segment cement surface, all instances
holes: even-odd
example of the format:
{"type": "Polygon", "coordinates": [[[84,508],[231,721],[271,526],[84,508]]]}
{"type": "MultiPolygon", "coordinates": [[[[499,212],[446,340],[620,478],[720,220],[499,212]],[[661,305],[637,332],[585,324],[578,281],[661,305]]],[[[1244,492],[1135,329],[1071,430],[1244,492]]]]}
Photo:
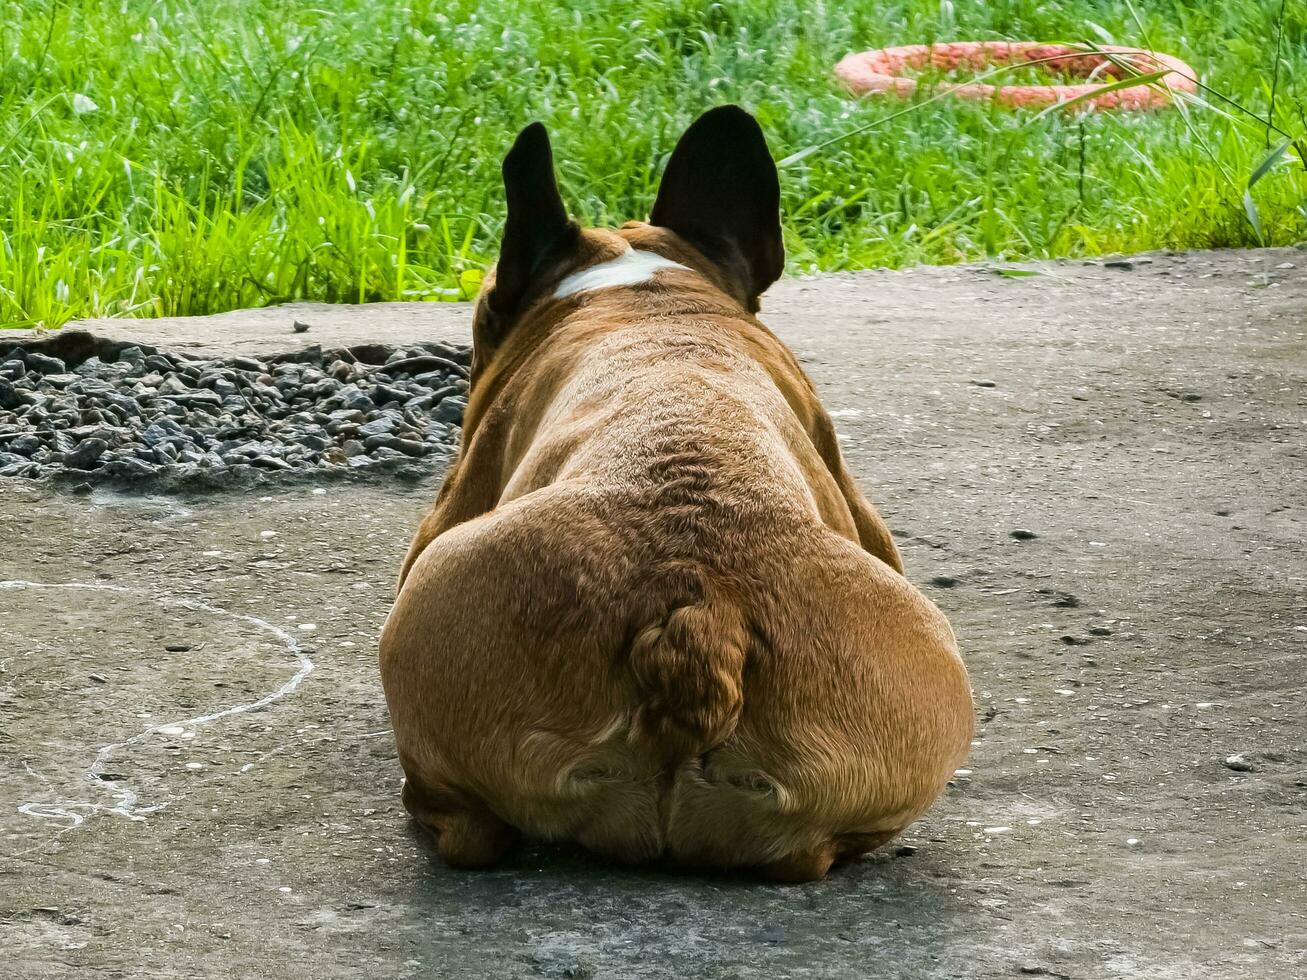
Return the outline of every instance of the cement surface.
{"type": "MultiPolygon", "coordinates": [[[[491,873],[446,870],[399,806],[397,766],[375,666],[375,643],[407,539],[436,484],[301,486],[189,497],[73,496],[54,487],[0,480],[0,929],[5,975],[18,978],[839,977],[1295,978],[1307,973],[1307,548],[1307,253],[1276,251],[1155,256],[1127,270],[1080,263],[1031,266],[1042,274],[1012,278],[969,267],[787,280],[768,297],[763,316],[800,355],[835,416],[851,466],[896,533],[912,576],[950,616],[972,674],[981,725],[969,770],[897,844],[814,885],[789,887],[612,869],[571,851],[531,846],[491,873]]],[[[466,307],[410,305],[257,311],[189,321],[126,321],[92,326],[154,345],[228,353],[279,353],[290,345],[467,338],[466,307]]]]}

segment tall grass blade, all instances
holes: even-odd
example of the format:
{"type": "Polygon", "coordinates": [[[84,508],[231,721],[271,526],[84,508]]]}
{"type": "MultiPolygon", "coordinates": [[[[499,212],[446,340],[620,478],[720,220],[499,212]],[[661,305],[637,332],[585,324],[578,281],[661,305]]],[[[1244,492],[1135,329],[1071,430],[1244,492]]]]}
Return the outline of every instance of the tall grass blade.
{"type": "Polygon", "coordinates": [[[1035,121],[1057,111],[1070,109],[1110,92],[1142,86],[1152,86],[1165,76],[1171,73],[1170,68],[1138,75],[1120,80],[1097,87],[1093,90],[1047,107],[1035,116],[1035,121]]]}
{"type": "Polygon", "coordinates": [[[1293,143],[1293,139],[1285,139],[1272,150],[1253,171],[1248,180],[1247,187],[1249,190],[1270,171],[1293,143]]]}
{"type": "Polygon", "coordinates": [[[1244,212],[1255,234],[1259,244],[1264,244],[1265,238],[1259,210],[1249,191],[1245,190],[1242,197],[1244,212]]]}

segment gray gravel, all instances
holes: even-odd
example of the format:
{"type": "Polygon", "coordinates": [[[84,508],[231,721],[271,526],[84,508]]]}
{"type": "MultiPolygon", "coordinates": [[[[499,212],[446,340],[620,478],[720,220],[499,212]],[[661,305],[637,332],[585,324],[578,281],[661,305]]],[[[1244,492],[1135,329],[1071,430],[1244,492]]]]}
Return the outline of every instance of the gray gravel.
{"type": "Polygon", "coordinates": [[[0,345],[0,477],[61,478],[87,484],[100,482],[219,486],[262,481],[269,477],[374,472],[429,472],[435,460],[449,455],[456,448],[468,384],[468,348],[434,343],[407,347],[364,346],[323,351],[318,345],[262,360],[243,356],[198,361],[151,347],[121,345],[84,334],[73,333],[28,346],[0,345]]]}

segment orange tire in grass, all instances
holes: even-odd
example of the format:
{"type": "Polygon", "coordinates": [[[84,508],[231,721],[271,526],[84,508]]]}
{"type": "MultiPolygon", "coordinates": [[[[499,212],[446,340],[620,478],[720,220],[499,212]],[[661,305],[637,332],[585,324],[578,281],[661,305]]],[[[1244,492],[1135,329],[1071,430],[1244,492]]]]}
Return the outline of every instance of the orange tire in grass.
{"type": "Polygon", "coordinates": [[[1185,62],[1165,54],[1133,48],[1105,46],[1090,52],[1066,45],[1031,42],[974,41],[896,47],[851,54],[838,63],[834,74],[855,94],[883,93],[910,98],[919,87],[916,79],[904,76],[904,71],[931,68],[942,71],[969,69],[979,71],[1005,64],[1039,63],[1053,72],[1088,81],[1077,84],[1057,85],[994,85],[982,83],[942,83],[934,90],[977,101],[991,100],[1010,107],[1048,107],[1091,93],[1132,74],[1122,63],[1141,74],[1169,71],[1153,84],[1116,89],[1089,98],[1074,107],[1104,110],[1136,110],[1158,108],[1172,104],[1172,92],[1196,93],[1196,74],[1185,62]]]}

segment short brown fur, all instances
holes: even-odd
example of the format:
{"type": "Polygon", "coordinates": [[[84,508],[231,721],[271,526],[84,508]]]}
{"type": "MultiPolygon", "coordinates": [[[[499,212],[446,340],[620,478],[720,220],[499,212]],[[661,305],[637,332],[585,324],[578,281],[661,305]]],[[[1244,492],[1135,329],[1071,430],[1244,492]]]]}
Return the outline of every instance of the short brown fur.
{"type": "Polygon", "coordinates": [[[883,521],[859,491],[841,458],[832,423],[792,353],[748,310],[758,301],[748,286],[672,229],[632,222],[621,229],[577,231],[542,264],[509,329],[493,309],[493,274],[477,305],[475,369],[459,455],[411,544],[381,643],[382,675],[406,780],[403,803],[438,836],[439,853],[455,867],[485,866],[499,860],[519,835],[575,843],[617,860],[758,871],[778,880],[807,880],[894,837],[930,805],[967,753],[974,725],[967,677],[946,618],[902,576],[901,558],[883,521]],[[553,287],[567,274],[611,259],[629,246],[662,255],[688,268],[661,270],[647,282],[552,298],[553,287]]]}

